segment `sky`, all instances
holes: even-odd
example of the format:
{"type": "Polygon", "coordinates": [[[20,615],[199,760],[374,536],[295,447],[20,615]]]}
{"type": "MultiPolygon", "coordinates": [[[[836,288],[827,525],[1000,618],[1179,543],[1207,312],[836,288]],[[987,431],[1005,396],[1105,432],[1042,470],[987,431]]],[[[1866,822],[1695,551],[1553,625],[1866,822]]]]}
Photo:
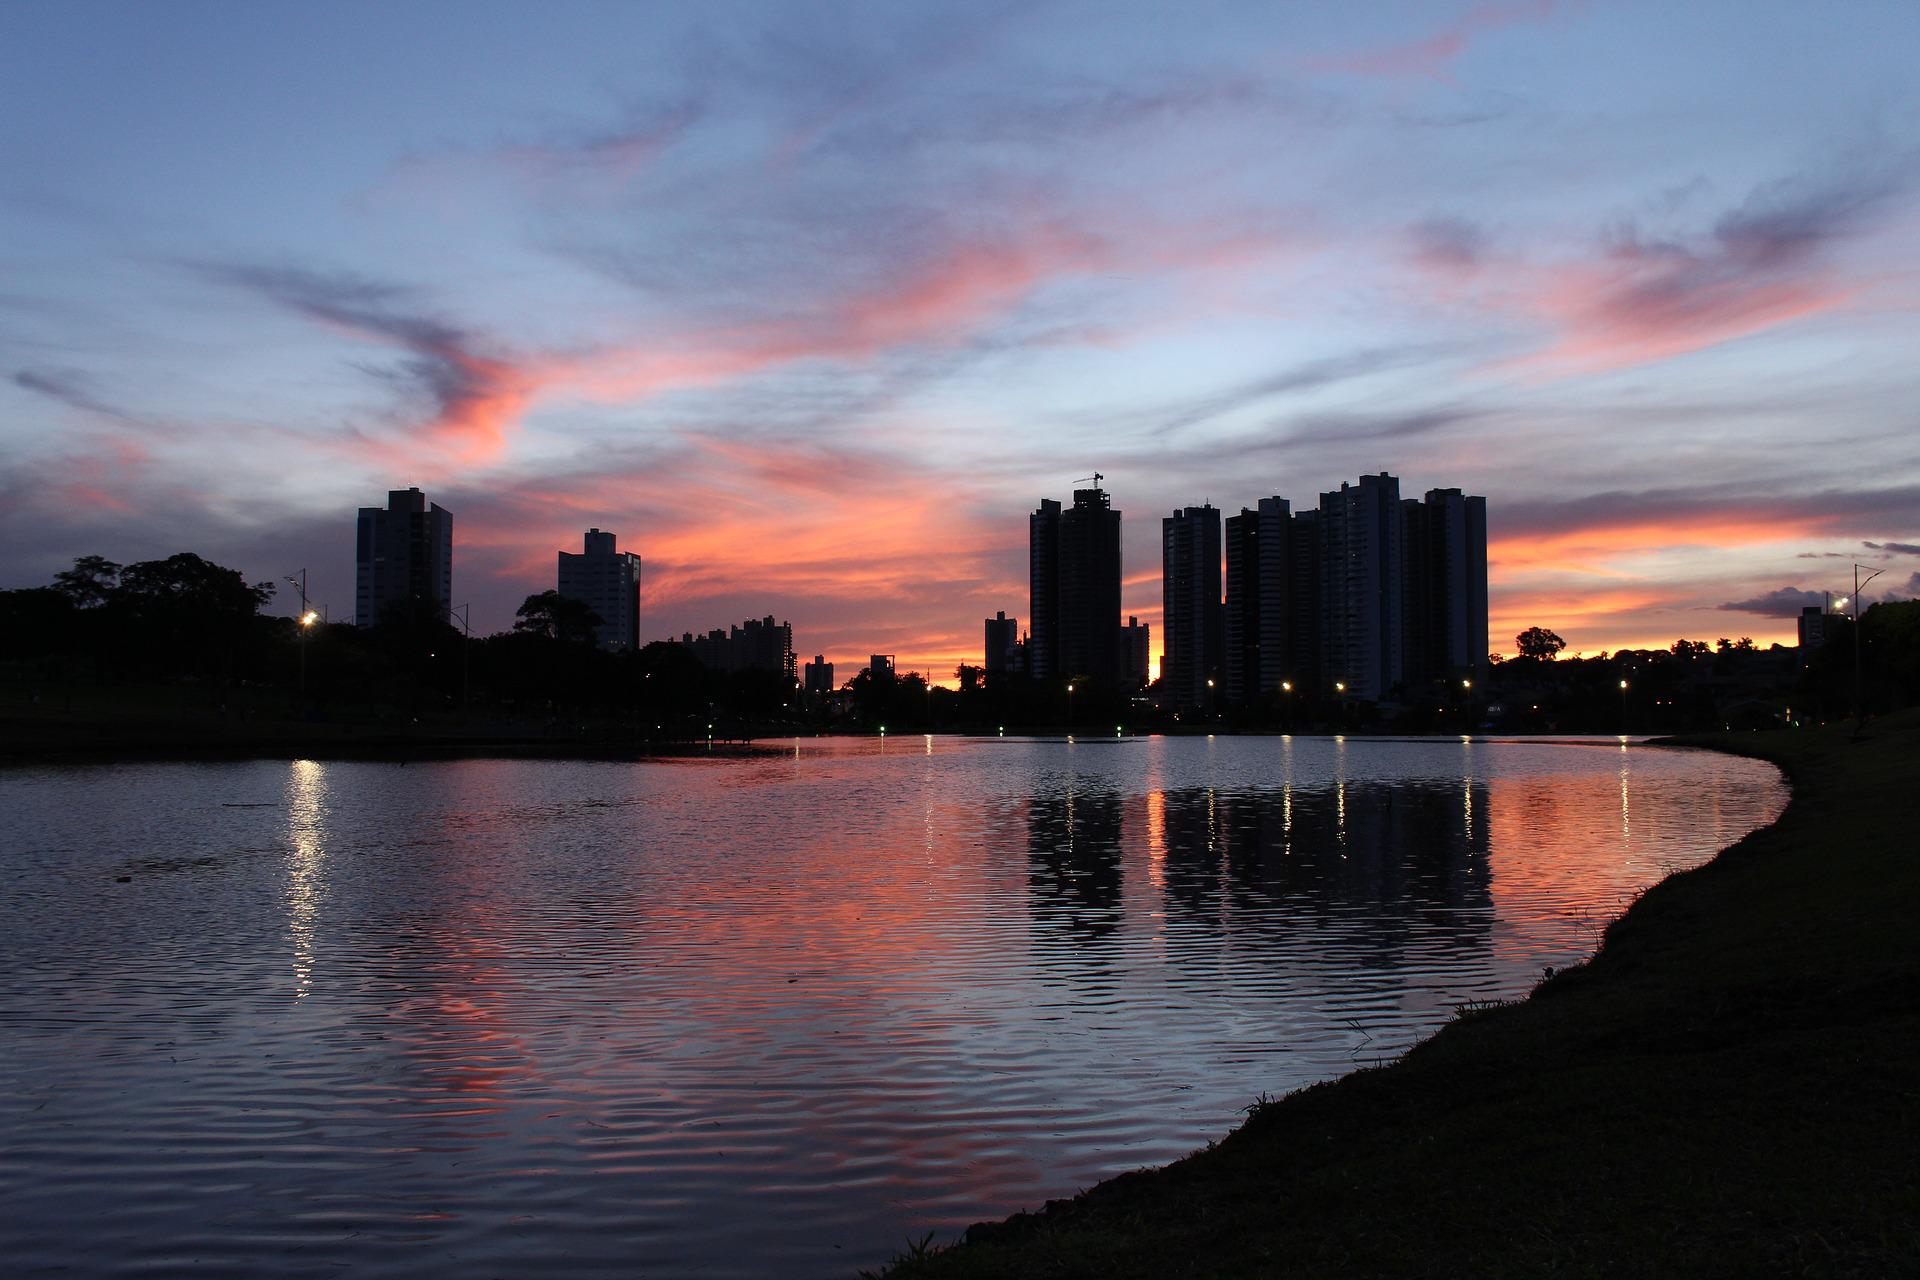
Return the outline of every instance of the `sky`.
{"type": "Polygon", "coordinates": [[[1541,624],[1582,653],[1738,635],[1790,643],[1799,605],[1850,590],[1856,561],[1885,569],[1867,598],[1920,595],[1920,5],[1509,1],[1358,5],[1027,3],[106,4],[0,7],[0,587],[38,585],[82,554],[137,561],[188,549],[265,581],[308,570],[311,594],[336,620],[352,614],[354,510],[412,484],[455,514],[455,593],[480,633],[503,629],[592,525],[643,557],[643,640],[770,615],[793,623],[796,650],[853,665],[880,651],[942,679],[982,654],[984,617],[1027,614],[1025,515],[1098,471],[1123,517],[1124,611],[1160,629],[1159,517],[1207,501],[1230,514],[1276,493],[1301,508],[1362,473],[1392,471],[1406,496],[1451,486],[1488,497],[1493,645],[1541,624]]]}

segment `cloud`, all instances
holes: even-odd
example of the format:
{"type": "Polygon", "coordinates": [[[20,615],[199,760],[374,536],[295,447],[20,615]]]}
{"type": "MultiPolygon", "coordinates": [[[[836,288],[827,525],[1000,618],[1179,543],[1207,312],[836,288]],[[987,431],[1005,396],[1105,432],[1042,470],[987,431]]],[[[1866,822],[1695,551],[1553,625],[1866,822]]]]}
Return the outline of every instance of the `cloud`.
{"type": "Polygon", "coordinates": [[[86,413],[127,423],[140,422],[138,418],[98,397],[91,388],[91,380],[85,375],[74,371],[20,370],[11,377],[15,385],[44,396],[86,413]]]}
{"type": "Polygon", "coordinates": [[[917,459],[883,445],[796,438],[743,438],[727,433],[681,433],[649,445],[611,449],[592,466],[447,489],[432,496],[455,513],[461,592],[486,602],[485,614],[503,617],[529,584],[552,580],[554,551],[573,548],[589,523],[614,532],[643,557],[643,631],[649,639],[733,623],[770,612],[795,623],[797,646],[845,659],[883,649],[942,675],[977,651],[979,618],[1024,604],[1024,522],[1014,513],[986,515],[935,459],[917,459]]]}
{"type": "Polygon", "coordinates": [[[1411,229],[1415,259],[1430,270],[1467,274],[1478,268],[1486,254],[1487,242],[1484,229],[1476,222],[1461,217],[1432,217],[1414,225],[1411,229]]]}
{"type": "Polygon", "coordinates": [[[1065,414],[1062,420],[1119,435],[1141,432],[1167,437],[1280,397],[1318,390],[1396,370],[1427,364],[1454,353],[1458,348],[1440,344],[1418,344],[1365,349],[1296,363],[1269,375],[1243,381],[1217,390],[1139,408],[1102,406],[1065,414]]]}
{"type": "Polygon", "coordinates": [[[1720,610],[1751,613],[1770,618],[1796,618],[1804,607],[1823,607],[1827,598],[1824,592],[1788,587],[1783,587],[1759,596],[1745,600],[1723,603],[1717,606],[1720,610]]]}
{"type": "Polygon", "coordinates": [[[1553,0],[1515,0],[1507,3],[1481,3],[1467,10],[1456,22],[1421,39],[1315,61],[1310,68],[1359,76],[1398,78],[1442,78],[1481,34],[1525,22],[1543,20],[1568,7],[1553,0]]]}
{"type": "Polygon", "coordinates": [[[1547,345],[1508,364],[1554,374],[1602,372],[1658,361],[1716,346],[1843,306],[1865,288],[1835,265],[1832,250],[1872,227],[1884,208],[1913,184],[1914,159],[1902,156],[1764,184],[1701,230],[1655,233],[1635,218],[1623,218],[1604,231],[1596,253],[1586,258],[1544,264],[1495,254],[1474,224],[1436,218],[1413,228],[1413,260],[1450,296],[1470,282],[1480,304],[1533,316],[1553,327],[1547,345]]]}
{"type": "Polygon", "coordinates": [[[1891,554],[1920,556],[1920,545],[1900,542],[1885,542],[1863,541],[1862,546],[1873,551],[1891,554]]]}
{"type": "Polygon", "coordinates": [[[397,159],[382,179],[360,197],[362,207],[376,208],[389,202],[421,200],[452,213],[472,204],[489,202],[503,184],[512,188],[503,195],[578,201],[617,197],[650,172],[697,127],[706,114],[702,104],[689,98],[630,113],[626,122],[599,129],[557,129],[532,139],[519,138],[480,145],[459,145],[414,152],[397,159]]]}
{"type": "Polygon", "coordinates": [[[510,431],[548,375],[480,349],[483,344],[472,333],[414,308],[411,290],[348,273],[314,271],[288,267],[213,265],[200,268],[209,276],[250,291],[356,339],[396,347],[409,354],[398,365],[372,373],[426,399],[426,421],[414,429],[409,441],[414,451],[468,465],[495,462],[505,451],[510,431]]]}
{"type": "Polygon", "coordinates": [[[1569,499],[1535,499],[1501,503],[1490,515],[1490,555],[1505,570],[1545,564],[1588,565],[1610,558],[1687,545],[1732,547],[1827,536],[1905,516],[1920,505],[1920,484],[1876,489],[1822,490],[1783,495],[1760,493],[1737,486],[1704,484],[1695,487],[1608,491],[1569,499]]]}

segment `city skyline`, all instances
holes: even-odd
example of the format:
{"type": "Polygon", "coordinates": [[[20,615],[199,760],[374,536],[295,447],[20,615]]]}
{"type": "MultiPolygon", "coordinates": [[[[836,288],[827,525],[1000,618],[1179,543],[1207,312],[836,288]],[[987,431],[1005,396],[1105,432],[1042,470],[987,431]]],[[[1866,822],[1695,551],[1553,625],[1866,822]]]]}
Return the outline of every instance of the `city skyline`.
{"type": "MultiPolygon", "coordinates": [[[[1920,98],[1901,52],[1920,42],[1911,6],[1850,5],[1844,25],[1816,11],[1510,2],[1287,13],[1050,7],[991,15],[936,6],[848,8],[830,29],[749,4],[726,24],[688,16],[410,7],[406,12],[24,7],[0,15],[0,92],[19,127],[1,142],[0,587],[35,584],[86,553],[126,561],[188,549],[267,581],[308,566],[312,599],[349,613],[356,571],[340,513],[413,485],[456,516],[458,596],[478,632],[502,630],[589,526],[613,530],[648,563],[645,641],[772,613],[849,671],[875,650],[940,678],[980,658],[980,619],[1026,608],[1019,513],[1097,469],[1126,511],[1241,506],[1391,469],[1413,494],[1443,483],[1489,498],[1493,648],[1540,624],[1583,653],[1729,635],[1792,643],[1798,607],[1872,561],[1889,597],[1920,583],[1920,464],[1908,443],[1920,379],[1907,354],[1920,234],[1920,98]],[[457,29],[459,75],[435,51],[457,29]]],[[[1155,521],[1124,525],[1121,609],[1165,639],[1155,521]]]]}

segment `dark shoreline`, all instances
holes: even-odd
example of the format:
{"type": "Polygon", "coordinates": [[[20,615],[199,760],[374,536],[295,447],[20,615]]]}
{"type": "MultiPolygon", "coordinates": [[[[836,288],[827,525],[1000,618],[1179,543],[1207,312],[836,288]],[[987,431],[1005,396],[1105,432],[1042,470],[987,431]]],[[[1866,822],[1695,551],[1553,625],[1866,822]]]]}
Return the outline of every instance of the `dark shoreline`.
{"type": "Polygon", "coordinates": [[[883,1273],[892,1280],[938,1277],[1821,1275],[1868,1276],[1920,1273],[1920,950],[1920,854],[1920,713],[1902,713],[1864,728],[1667,738],[1655,744],[1717,749],[1774,763],[1793,789],[1782,816],[1695,869],[1661,880],[1608,929],[1593,960],[1545,979],[1525,1001],[1465,1013],[1397,1062],[1255,1104],[1242,1128],[1180,1162],[1120,1176],[1040,1210],[974,1226],[951,1248],[913,1248],[883,1273]]]}

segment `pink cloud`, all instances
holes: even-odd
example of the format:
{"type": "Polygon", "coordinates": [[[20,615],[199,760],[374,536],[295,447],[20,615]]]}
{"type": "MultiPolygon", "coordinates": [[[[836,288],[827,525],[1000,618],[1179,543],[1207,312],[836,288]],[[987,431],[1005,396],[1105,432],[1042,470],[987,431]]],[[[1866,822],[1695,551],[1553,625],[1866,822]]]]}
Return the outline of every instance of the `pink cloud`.
{"type": "Polygon", "coordinates": [[[1490,31],[1528,21],[1544,20],[1563,7],[1554,0],[1520,0],[1509,3],[1482,3],[1467,10],[1456,22],[1422,39],[1320,60],[1312,64],[1314,69],[1355,75],[1394,78],[1443,78],[1475,39],[1490,31]]]}
{"type": "Polygon", "coordinates": [[[1677,261],[1635,254],[1617,257],[1603,264],[1567,266],[1540,272],[1530,284],[1526,304],[1558,329],[1556,341],[1519,361],[1521,366],[1545,371],[1600,372],[1649,363],[1713,347],[1839,307],[1855,294],[1818,269],[1798,278],[1752,274],[1740,268],[1685,259],[1677,261]]]}
{"type": "Polygon", "coordinates": [[[846,661],[880,650],[898,654],[903,666],[946,678],[960,661],[979,662],[980,617],[1024,604],[1025,589],[1003,582],[1005,564],[1019,556],[1020,522],[984,520],[941,473],[881,448],[842,448],[805,441],[753,441],[686,435],[666,454],[610,470],[536,479],[491,492],[451,495],[467,565],[531,592],[552,580],[555,551],[574,548],[588,523],[611,528],[644,557],[643,629],[649,637],[722,625],[771,611],[795,623],[796,645],[846,661]]]}

